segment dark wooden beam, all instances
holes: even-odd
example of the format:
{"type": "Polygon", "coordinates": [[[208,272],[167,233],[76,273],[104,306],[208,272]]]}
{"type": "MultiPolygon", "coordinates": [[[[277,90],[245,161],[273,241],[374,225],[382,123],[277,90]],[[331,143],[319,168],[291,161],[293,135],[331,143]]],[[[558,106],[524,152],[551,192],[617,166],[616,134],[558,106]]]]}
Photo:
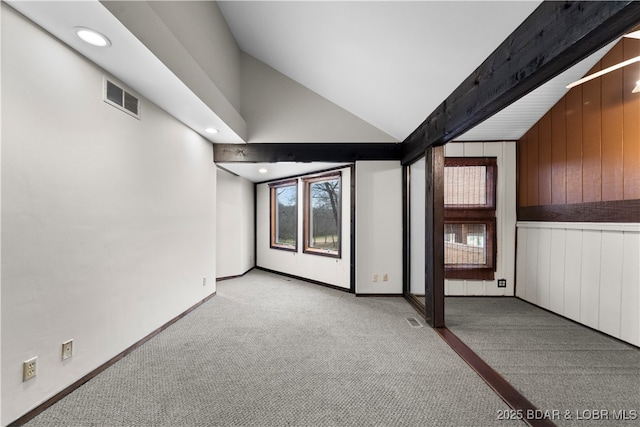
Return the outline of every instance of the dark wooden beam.
{"type": "Polygon", "coordinates": [[[491,116],[617,38],[640,22],[640,1],[595,1],[573,2],[545,1],[466,79],[452,93],[404,142],[403,164],[409,163],[422,155],[429,146],[443,145],[491,116]]]}
{"type": "Polygon", "coordinates": [[[252,144],[214,144],[214,162],[219,163],[246,162],[251,163],[265,162],[269,163],[282,162],[353,162],[359,160],[400,160],[402,156],[401,143],[254,143],[252,144]]]}
{"type": "Polygon", "coordinates": [[[427,148],[426,159],[426,179],[425,246],[425,319],[430,326],[437,328],[445,326],[444,309],[444,179],[444,147],[440,146],[436,147],[427,148]]]}

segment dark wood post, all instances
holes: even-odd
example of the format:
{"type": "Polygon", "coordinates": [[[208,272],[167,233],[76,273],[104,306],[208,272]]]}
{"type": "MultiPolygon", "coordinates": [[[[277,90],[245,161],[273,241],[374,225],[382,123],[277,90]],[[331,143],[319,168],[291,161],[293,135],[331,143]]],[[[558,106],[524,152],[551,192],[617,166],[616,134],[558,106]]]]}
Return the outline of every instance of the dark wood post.
{"type": "Polygon", "coordinates": [[[436,328],[445,327],[444,310],[444,146],[431,147],[426,150],[426,207],[425,218],[426,222],[425,233],[425,318],[429,325],[436,328]]]}

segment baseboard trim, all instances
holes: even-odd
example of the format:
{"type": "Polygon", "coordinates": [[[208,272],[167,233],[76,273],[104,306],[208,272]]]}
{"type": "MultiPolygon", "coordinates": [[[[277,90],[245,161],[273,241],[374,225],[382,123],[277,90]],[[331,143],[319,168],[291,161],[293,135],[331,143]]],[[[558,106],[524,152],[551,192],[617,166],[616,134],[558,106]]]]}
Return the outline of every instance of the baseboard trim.
{"type": "Polygon", "coordinates": [[[403,294],[399,293],[398,294],[394,293],[387,293],[389,294],[381,293],[362,293],[354,295],[357,297],[403,297],[403,294]]]}
{"type": "Polygon", "coordinates": [[[618,342],[635,348],[640,350],[640,346],[639,346],[616,337],[594,328],[579,322],[575,320],[563,315],[543,307],[517,296],[513,298],[515,298],[528,304],[545,311],[551,314],[555,315],[582,327],[589,329],[601,335],[605,336],[618,342]]]}
{"type": "Polygon", "coordinates": [[[537,408],[516,389],[503,377],[483,360],[461,340],[447,328],[433,328],[449,346],[466,362],[509,407],[513,409],[518,416],[523,421],[530,426],[535,427],[554,427],[557,425],[547,419],[536,419],[527,417],[527,414],[535,414],[537,408]]]}
{"type": "Polygon", "coordinates": [[[257,267],[254,267],[256,266],[252,267],[243,273],[239,275],[227,276],[216,278],[216,282],[217,282],[234,279],[239,278],[244,276],[257,267]]]}
{"type": "Polygon", "coordinates": [[[8,424],[7,427],[19,427],[31,420],[44,411],[83,385],[148,341],[170,326],[190,313],[201,305],[214,297],[217,293],[215,292],[198,302],[188,309],[170,320],[135,343],[106,362],[87,374],[47,400],[22,416],[16,420],[8,424]]]}
{"type": "Polygon", "coordinates": [[[258,266],[254,267],[259,270],[267,272],[298,280],[314,284],[333,289],[349,293],[351,293],[351,289],[341,287],[323,282],[294,275],[273,270],[258,266]]]}

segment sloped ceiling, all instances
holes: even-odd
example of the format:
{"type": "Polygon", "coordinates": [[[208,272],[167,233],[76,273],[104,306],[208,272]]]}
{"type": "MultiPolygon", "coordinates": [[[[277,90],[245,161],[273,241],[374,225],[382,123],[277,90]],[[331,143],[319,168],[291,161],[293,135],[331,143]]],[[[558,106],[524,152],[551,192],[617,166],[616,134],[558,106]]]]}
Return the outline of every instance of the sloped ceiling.
{"type": "MultiPolygon", "coordinates": [[[[217,4],[239,49],[398,141],[402,141],[539,5],[539,1],[441,1],[224,1],[217,4]]],[[[173,66],[160,60],[121,22],[97,1],[30,1],[8,0],[9,4],[76,50],[213,142],[244,142],[248,140],[242,110],[221,91],[194,88],[181,81],[173,66]],[[115,43],[107,52],[85,47],[73,34],[72,28],[78,25],[94,25],[110,36],[115,43]],[[202,132],[207,122],[215,122],[221,133],[212,137],[202,132]],[[216,102],[208,102],[214,94],[226,106],[226,111],[218,110],[216,102]],[[228,122],[229,110],[234,123],[228,122]]],[[[457,139],[474,141],[517,139],[566,93],[565,85],[581,77],[607,52],[605,48],[457,139]]],[[[171,25],[185,27],[181,31],[186,34],[195,22],[179,20],[171,25]]],[[[206,83],[206,69],[193,70],[206,83]]],[[[182,46],[187,51],[204,51],[201,46],[182,46]]],[[[189,2],[176,1],[172,7],[187,6],[189,2]]],[[[190,42],[207,45],[208,41],[194,39],[190,42]]],[[[182,74],[190,71],[181,60],[182,74]]],[[[153,17],[141,15],[135,19],[142,21],[153,17]]],[[[151,2],[134,2],[147,4],[146,9],[153,10],[151,2]]],[[[154,25],[146,25],[153,34],[154,25]]],[[[156,27],[167,35],[166,28],[156,27]]]]}

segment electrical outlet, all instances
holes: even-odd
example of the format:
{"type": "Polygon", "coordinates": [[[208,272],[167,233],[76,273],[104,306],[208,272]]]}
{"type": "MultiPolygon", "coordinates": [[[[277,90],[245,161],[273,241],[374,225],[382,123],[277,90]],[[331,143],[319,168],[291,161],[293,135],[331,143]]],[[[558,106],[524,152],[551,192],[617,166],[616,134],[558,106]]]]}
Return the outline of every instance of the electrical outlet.
{"type": "Polygon", "coordinates": [[[23,382],[25,382],[35,377],[36,376],[37,368],[37,356],[23,362],[23,382]]]}
{"type": "Polygon", "coordinates": [[[372,277],[372,282],[378,282],[378,274],[373,274],[372,277]]]}
{"type": "Polygon", "coordinates": [[[506,288],[506,279],[498,279],[497,286],[499,288],[506,288]]]}
{"type": "Polygon", "coordinates": [[[72,339],[62,343],[62,360],[65,360],[72,357],[73,353],[73,341],[72,339]]]}
{"type": "Polygon", "coordinates": [[[382,277],[382,281],[385,282],[389,281],[388,280],[388,275],[387,273],[383,273],[382,277]]]}
{"type": "Polygon", "coordinates": [[[206,281],[207,281],[206,277],[203,277],[202,285],[205,286],[206,286],[206,281]]]}

